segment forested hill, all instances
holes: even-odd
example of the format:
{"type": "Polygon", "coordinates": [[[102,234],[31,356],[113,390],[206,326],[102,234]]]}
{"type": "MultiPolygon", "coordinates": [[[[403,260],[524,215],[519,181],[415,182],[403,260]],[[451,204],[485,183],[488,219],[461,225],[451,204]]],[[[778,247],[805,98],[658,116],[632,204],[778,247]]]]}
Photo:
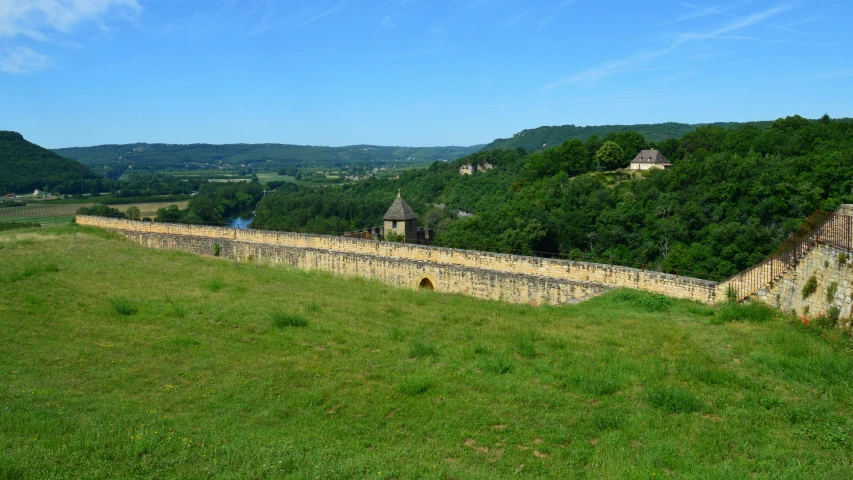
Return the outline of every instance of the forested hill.
{"type": "Polygon", "coordinates": [[[521,149],[485,151],[451,163],[437,162],[427,169],[404,172],[397,181],[375,179],[327,189],[282,186],[280,192],[267,194],[258,206],[254,227],[332,233],[378,225],[399,188],[419,217],[419,222],[436,228],[438,244],[505,252],[534,252],[629,265],[710,278],[726,277],[751,266],[772,252],[816,209],[831,210],[843,202],[853,203],[853,121],[824,118],[814,121],[795,116],[775,121],[764,130],[753,126],[702,126],[685,136],[656,144],[675,166],[667,170],[655,170],[634,179],[627,173],[597,171],[626,165],[639,149],[652,146],[639,133],[620,133],[608,144],[594,136],[586,141],[570,140],[554,148],[530,154],[521,149]],[[458,174],[461,163],[492,163],[496,168],[469,176],[458,174]]]}
{"type": "Polygon", "coordinates": [[[137,143],[121,145],[107,145],[56,149],[55,152],[89,165],[119,167],[132,165],[135,170],[202,169],[225,165],[258,167],[263,165],[275,168],[284,166],[309,167],[321,166],[326,167],[359,164],[385,165],[391,163],[428,163],[440,160],[454,160],[479,150],[483,145],[468,147],[395,147],[364,145],[340,147],[305,146],[277,144],[190,144],[186,145],[137,143]]]}
{"type": "MultiPolygon", "coordinates": [[[[573,125],[555,126],[544,126],[533,129],[527,129],[520,132],[507,139],[497,139],[484,147],[483,151],[498,149],[506,149],[523,148],[529,152],[556,146],[567,140],[574,139],[586,140],[592,136],[604,137],[624,132],[637,132],[643,135],[646,141],[653,142],[659,142],[669,139],[677,139],[688,133],[695,131],[697,127],[708,124],[689,124],[669,122],[658,124],[619,125],[589,126],[577,126],[573,125]]],[[[760,128],[766,128],[771,122],[754,122],[747,124],[740,124],[729,122],[710,124],[716,126],[726,128],[741,125],[750,125],[760,128]]]]}
{"type": "Polygon", "coordinates": [[[25,140],[20,133],[9,131],[0,131],[0,194],[31,192],[35,189],[43,189],[52,190],[56,187],[65,186],[62,190],[72,190],[71,185],[76,185],[79,189],[81,184],[87,184],[86,180],[96,180],[101,178],[90,170],[90,169],[76,161],[66,158],[25,140]]]}

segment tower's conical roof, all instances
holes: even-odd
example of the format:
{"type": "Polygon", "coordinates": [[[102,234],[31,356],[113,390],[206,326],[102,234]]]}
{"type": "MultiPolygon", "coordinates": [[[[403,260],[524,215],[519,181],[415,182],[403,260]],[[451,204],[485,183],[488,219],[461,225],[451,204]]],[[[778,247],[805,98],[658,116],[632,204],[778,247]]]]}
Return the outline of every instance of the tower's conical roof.
{"type": "Polygon", "coordinates": [[[416,219],[417,215],[402,198],[399,189],[398,191],[398,195],[384,216],[384,220],[393,221],[400,221],[416,219]]]}

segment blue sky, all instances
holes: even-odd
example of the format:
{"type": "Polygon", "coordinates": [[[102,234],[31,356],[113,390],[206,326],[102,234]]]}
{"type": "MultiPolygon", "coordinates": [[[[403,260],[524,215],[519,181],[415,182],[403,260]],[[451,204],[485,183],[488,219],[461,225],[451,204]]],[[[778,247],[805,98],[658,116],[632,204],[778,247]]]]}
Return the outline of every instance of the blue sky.
{"type": "Polygon", "coordinates": [[[196,143],[286,143],[335,146],[361,143],[415,146],[478,144],[542,125],[582,125],[765,120],[788,115],[853,117],[853,3],[848,0],[753,1],[491,0],[280,0],[0,0],[0,129],[20,131],[27,139],[50,148],[133,142],[196,143]]]}

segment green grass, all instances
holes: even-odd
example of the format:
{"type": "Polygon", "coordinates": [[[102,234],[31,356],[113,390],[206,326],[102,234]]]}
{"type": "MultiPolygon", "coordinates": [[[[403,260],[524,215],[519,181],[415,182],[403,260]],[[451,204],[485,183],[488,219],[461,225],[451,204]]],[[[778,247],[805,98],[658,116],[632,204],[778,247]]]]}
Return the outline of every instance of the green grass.
{"type": "Polygon", "coordinates": [[[508,478],[853,478],[853,363],[850,340],[838,330],[819,330],[771,310],[769,316],[745,306],[713,308],[623,289],[571,307],[534,307],[491,302],[433,292],[395,289],[375,282],[143,248],[104,231],[77,226],[0,232],[0,478],[372,478],[479,479],[508,478]],[[293,318],[306,321],[293,329],[293,318]]]}

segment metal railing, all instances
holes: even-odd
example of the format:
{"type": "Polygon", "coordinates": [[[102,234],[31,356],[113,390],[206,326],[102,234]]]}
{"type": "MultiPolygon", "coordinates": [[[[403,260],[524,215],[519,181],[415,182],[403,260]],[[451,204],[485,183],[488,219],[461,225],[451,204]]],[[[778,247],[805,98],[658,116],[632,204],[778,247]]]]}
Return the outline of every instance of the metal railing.
{"type": "Polygon", "coordinates": [[[728,284],[727,288],[733,288],[738,302],[742,301],[778,279],[793,266],[813,247],[818,243],[822,243],[849,250],[853,249],[853,216],[816,210],[802,225],[778,250],[758,264],[728,279],[724,284],[728,284]]]}

